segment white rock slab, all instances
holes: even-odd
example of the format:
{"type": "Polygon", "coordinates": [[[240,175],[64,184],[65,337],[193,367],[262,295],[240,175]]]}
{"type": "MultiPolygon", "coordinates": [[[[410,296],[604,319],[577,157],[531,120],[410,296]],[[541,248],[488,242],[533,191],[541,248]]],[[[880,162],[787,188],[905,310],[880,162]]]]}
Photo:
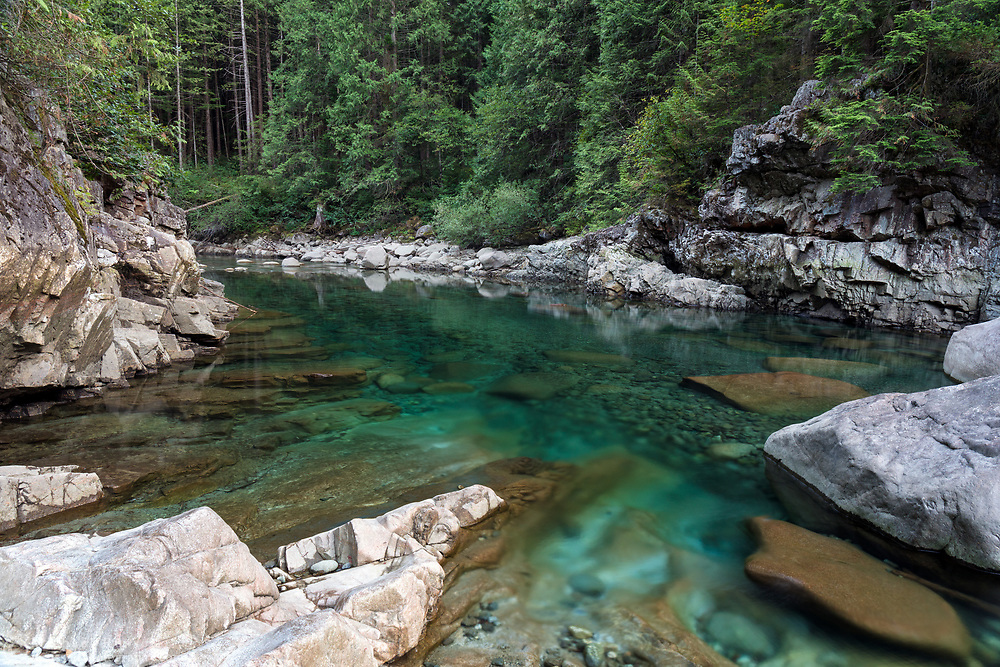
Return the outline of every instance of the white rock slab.
{"type": "Polygon", "coordinates": [[[63,651],[86,651],[93,663],[120,658],[124,667],[139,667],[161,661],[191,649],[277,599],[278,592],[274,582],[228,525],[211,509],[199,508],[171,518],[153,521],[142,526],[103,537],[69,534],[21,543],[0,549],[0,638],[17,645],[63,651]]]}

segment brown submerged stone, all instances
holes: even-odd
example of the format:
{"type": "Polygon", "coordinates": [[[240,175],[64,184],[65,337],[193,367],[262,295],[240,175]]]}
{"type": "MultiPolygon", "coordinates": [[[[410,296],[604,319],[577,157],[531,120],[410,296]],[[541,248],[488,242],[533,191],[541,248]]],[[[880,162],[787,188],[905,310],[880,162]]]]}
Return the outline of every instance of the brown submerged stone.
{"type": "Polygon", "coordinates": [[[710,376],[685,377],[681,386],[699,389],[748,411],[772,415],[789,414],[819,414],[841,403],[870,396],[865,390],[846,382],[794,372],[775,372],[710,376]]]}
{"type": "Polygon", "coordinates": [[[969,658],[972,642],[968,631],[955,611],[943,598],[917,582],[892,574],[889,566],[847,542],[823,536],[786,522],[756,516],[748,522],[760,548],[745,561],[745,572],[749,578],[764,587],[790,596],[798,602],[876,638],[919,651],[960,660],[969,658]]]}
{"type": "Polygon", "coordinates": [[[517,400],[546,400],[564,392],[574,386],[579,381],[577,377],[562,373],[533,372],[506,376],[499,379],[486,388],[487,393],[517,400]]]}
{"type": "Polygon", "coordinates": [[[765,358],[763,365],[768,371],[779,372],[795,372],[834,379],[851,380],[861,380],[874,378],[883,375],[887,369],[883,366],[877,364],[820,358],[800,357],[772,357],[765,358]]]}

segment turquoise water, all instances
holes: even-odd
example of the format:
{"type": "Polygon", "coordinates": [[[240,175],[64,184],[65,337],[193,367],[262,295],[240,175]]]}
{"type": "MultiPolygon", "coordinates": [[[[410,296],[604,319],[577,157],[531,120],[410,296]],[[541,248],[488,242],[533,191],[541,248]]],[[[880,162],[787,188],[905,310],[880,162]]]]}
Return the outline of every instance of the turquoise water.
{"type": "MultiPolygon", "coordinates": [[[[683,377],[761,372],[766,357],[815,357],[873,364],[849,379],[869,392],[921,390],[948,384],[940,363],[946,339],[847,327],[827,322],[765,315],[704,312],[598,301],[579,293],[459,283],[450,279],[387,280],[383,274],[344,276],[318,266],[292,272],[257,266],[244,273],[223,273],[226,262],[214,262],[208,276],[224,281],[228,297],[262,312],[236,324],[223,358],[132,382],[132,387],[85,403],[54,409],[48,417],[0,429],[0,447],[9,463],[77,463],[121,484],[119,497],[99,513],[33,529],[29,537],[70,530],[109,532],[207,503],[218,510],[262,558],[272,557],[274,546],[327,528],[352,516],[369,515],[448,484],[491,460],[520,456],[575,463],[568,490],[539,529],[523,539],[516,552],[542,574],[520,593],[524,607],[541,620],[567,613],[566,583],[574,574],[598,577],[609,604],[668,599],[683,622],[726,656],[743,664],[790,665],[935,664],[828,627],[770,601],[742,575],[742,560],[755,549],[743,521],[754,515],[786,516],[764,478],[760,449],[770,432],[814,413],[764,415],[745,411],[680,384],[683,377]],[[528,389],[553,395],[521,400],[485,391],[497,379],[526,372],[528,389]],[[338,386],[321,376],[347,369],[366,369],[366,384],[338,386]],[[723,612],[739,615],[748,625],[742,633],[722,632],[712,618],[723,612]]],[[[996,641],[983,620],[967,615],[984,657],[996,641]]]]}

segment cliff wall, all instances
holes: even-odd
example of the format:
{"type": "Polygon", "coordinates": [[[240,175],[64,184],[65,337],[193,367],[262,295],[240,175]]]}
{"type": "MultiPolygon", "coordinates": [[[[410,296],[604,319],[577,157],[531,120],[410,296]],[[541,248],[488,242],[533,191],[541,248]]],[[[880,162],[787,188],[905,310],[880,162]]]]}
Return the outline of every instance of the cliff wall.
{"type": "Polygon", "coordinates": [[[868,324],[944,332],[1000,315],[1000,178],[983,167],[897,175],[876,189],[861,195],[833,193],[834,172],[826,149],[814,147],[806,131],[807,107],[825,94],[815,81],[802,85],[791,104],[765,123],[737,129],[726,173],[720,183],[703,197],[697,220],[654,213],[643,216],[643,223],[665,243],[666,264],[691,274],[741,286],[760,305],[785,312],[814,314],[868,324]]]}
{"type": "Polygon", "coordinates": [[[190,244],[185,238],[186,224],[183,211],[147,191],[128,190],[108,202],[100,185],[86,179],[66,151],[67,138],[53,111],[33,101],[0,96],[0,378],[0,418],[33,414],[55,401],[72,398],[174,362],[189,360],[216,347],[227,335],[214,325],[232,316],[234,308],[218,295],[222,286],[205,284],[190,244]]]}

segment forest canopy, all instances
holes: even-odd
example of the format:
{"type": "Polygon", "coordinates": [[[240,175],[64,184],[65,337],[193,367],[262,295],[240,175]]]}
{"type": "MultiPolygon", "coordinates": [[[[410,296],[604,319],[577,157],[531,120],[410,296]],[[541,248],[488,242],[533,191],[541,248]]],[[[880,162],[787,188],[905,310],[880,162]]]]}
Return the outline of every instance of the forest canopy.
{"type": "Polygon", "coordinates": [[[73,152],[89,170],[123,181],[147,179],[170,183],[175,199],[190,206],[234,195],[191,216],[206,234],[296,229],[321,218],[328,228],[355,231],[397,230],[433,220],[452,238],[469,244],[515,242],[611,224],[643,203],[693,203],[718,175],[728,153],[734,128],[773,116],[805,80],[819,78],[836,93],[814,112],[810,127],[817,142],[832,146],[841,190],[867,190],[891,171],[952,167],[974,159],[997,165],[1000,142],[1000,0],[747,0],[88,0],[5,0],[0,6],[0,81],[6,90],[40,88],[63,110],[73,152]]]}

